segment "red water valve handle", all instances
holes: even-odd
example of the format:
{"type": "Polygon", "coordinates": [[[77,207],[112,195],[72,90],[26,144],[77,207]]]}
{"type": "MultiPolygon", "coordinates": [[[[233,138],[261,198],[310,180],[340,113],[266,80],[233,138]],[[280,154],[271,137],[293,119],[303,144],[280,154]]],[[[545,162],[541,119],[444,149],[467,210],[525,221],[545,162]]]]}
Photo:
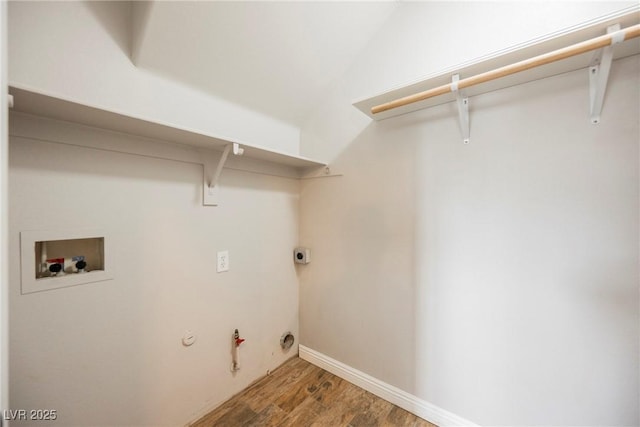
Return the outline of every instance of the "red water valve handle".
{"type": "Polygon", "coordinates": [[[236,346],[238,346],[243,342],[246,340],[241,338],[236,338],[235,340],[236,346]]]}

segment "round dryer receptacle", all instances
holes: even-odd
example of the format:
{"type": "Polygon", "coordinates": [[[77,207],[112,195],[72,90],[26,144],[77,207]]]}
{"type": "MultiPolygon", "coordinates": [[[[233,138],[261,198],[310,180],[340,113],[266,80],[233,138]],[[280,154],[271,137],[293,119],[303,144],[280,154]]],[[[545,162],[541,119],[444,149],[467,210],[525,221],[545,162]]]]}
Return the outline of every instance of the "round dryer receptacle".
{"type": "Polygon", "coordinates": [[[293,334],[290,332],[286,332],[281,336],[280,343],[281,346],[285,351],[293,346],[295,340],[293,334]]]}

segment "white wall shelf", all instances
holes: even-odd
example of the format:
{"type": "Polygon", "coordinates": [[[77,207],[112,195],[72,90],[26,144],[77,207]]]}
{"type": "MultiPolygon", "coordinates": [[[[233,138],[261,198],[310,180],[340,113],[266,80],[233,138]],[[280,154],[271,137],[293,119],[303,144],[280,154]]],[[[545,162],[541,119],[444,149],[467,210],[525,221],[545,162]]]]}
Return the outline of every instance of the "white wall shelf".
{"type": "MultiPolygon", "coordinates": [[[[449,93],[375,114],[371,112],[372,107],[436,87],[450,83],[453,75],[458,74],[462,79],[546,53],[596,37],[606,34],[609,26],[617,24],[624,28],[640,23],[640,6],[635,6],[583,24],[497,52],[426,77],[416,82],[352,103],[355,107],[374,120],[381,120],[442,104],[456,101],[456,94],[449,93]]],[[[586,74],[594,59],[594,51],[583,54],[464,89],[466,98],[572,71],[584,69],[586,74]]],[[[616,45],[613,51],[613,60],[635,55],[640,54],[640,40],[632,39],[616,45]]]]}
{"type": "Polygon", "coordinates": [[[218,136],[209,135],[172,125],[155,122],[146,119],[133,117],[115,112],[83,104],[27,88],[13,85],[8,89],[14,100],[13,111],[105,129],[153,139],[192,146],[222,152],[226,146],[235,143],[240,145],[244,150],[243,158],[252,159],[274,163],[296,169],[300,177],[317,169],[326,167],[326,163],[249,144],[234,139],[218,136]]]}
{"type": "MultiPolygon", "coordinates": [[[[38,133],[38,129],[26,129],[23,121],[15,115],[29,115],[56,121],[76,124],[146,138],[150,140],[175,144],[196,149],[189,153],[179,152],[170,149],[167,155],[167,147],[160,144],[149,144],[141,151],[128,146],[115,147],[111,144],[102,145],[93,141],[86,141],[83,145],[131,154],[144,154],[167,159],[193,162],[203,165],[203,206],[217,206],[220,200],[218,180],[225,164],[248,171],[265,173],[265,167],[272,174],[269,164],[277,167],[276,175],[297,178],[316,176],[328,173],[328,167],[326,163],[248,144],[232,139],[204,134],[196,131],[134,117],[102,109],[21,87],[10,86],[9,91],[13,101],[11,128],[10,132],[13,137],[28,137],[38,133]],[[234,161],[227,162],[228,156],[232,150],[234,161]]],[[[42,135],[43,139],[51,140],[53,135],[42,135]]]]}

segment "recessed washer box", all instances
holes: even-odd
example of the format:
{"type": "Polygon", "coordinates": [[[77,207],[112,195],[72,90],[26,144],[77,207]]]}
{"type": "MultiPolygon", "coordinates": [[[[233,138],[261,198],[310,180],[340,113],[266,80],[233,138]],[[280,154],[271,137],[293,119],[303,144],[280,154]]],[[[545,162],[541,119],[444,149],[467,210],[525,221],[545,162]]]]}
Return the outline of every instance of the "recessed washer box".
{"type": "Polygon", "coordinates": [[[21,246],[21,293],[25,294],[114,279],[113,268],[113,262],[110,249],[111,239],[104,230],[40,230],[24,231],[20,232],[21,246]]]}

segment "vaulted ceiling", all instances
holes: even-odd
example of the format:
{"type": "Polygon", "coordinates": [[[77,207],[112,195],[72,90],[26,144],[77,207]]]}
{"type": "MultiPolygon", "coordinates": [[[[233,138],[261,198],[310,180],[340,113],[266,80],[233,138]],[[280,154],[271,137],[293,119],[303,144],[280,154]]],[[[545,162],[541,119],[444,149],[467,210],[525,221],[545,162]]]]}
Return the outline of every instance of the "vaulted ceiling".
{"type": "Polygon", "coordinates": [[[346,71],[357,55],[397,7],[397,2],[132,2],[132,59],[135,65],[180,82],[190,87],[293,124],[299,125],[337,78],[346,71]]]}

